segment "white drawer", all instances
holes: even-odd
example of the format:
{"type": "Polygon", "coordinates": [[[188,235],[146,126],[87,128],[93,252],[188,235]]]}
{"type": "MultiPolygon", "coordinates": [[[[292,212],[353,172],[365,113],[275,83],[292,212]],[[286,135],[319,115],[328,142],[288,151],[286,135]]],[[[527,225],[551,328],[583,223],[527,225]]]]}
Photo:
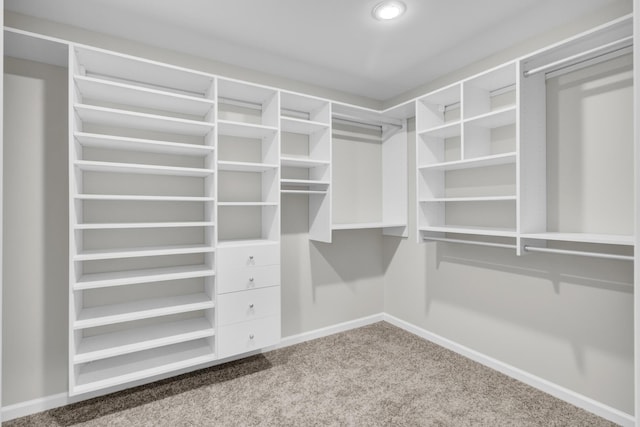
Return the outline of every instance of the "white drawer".
{"type": "Polygon", "coordinates": [[[217,276],[218,293],[224,293],[247,290],[280,285],[280,265],[268,265],[266,266],[255,266],[234,268],[224,267],[219,268],[217,276]]]}
{"type": "Polygon", "coordinates": [[[281,329],[280,320],[280,316],[277,315],[256,320],[229,325],[219,327],[217,344],[218,346],[218,358],[223,358],[259,349],[276,344],[280,341],[281,329]]]}
{"type": "Polygon", "coordinates": [[[280,314],[280,286],[273,286],[265,288],[246,291],[223,294],[218,296],[217,301],[218,319],[219,325],[227,325],[280,314]]]}
{"type": "Polygon", "coordinates": [[[280,248],[279,244],[266,244],[264,245],[253,245],[230,247],[219,247],[217,251],[217,263],[218,271],[226,267],[240,267],[266,265],[280,265],[280,248]]]}

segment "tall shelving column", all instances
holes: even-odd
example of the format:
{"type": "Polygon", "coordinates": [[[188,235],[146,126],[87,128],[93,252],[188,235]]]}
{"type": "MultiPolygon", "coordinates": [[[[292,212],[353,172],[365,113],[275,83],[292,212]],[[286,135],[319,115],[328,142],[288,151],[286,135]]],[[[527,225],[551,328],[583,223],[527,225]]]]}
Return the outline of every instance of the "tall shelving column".
{"type": "Polygon", "coordinates": [[[280,124],[281,128],[281,144],[282,148],[281,163],[282,170],[281,191],[282,195],[303,195],[309,198],[309,238],[316,241],[331,242],[331,105],[328,101],[287,92],[281,92],[280,124]]]}
{"type": "Polygon", "coordinates": [[[72,46],[69,57],[70,141],[69,149],[70,195],[70,285],[69,394],[75,395],[141,380],[212,361],[216,358],[215,287],[215,80],[213,76],[91,48],[72,46]]]}
{"type": "Polygon", "coordinates": [[[281,336],[280,313],[280,163],[279,94],[275,89],[219,78],[217,89],[218,175],[218,289],[218,357],[224,358],[254,350],[277,343],[281,336]]]}

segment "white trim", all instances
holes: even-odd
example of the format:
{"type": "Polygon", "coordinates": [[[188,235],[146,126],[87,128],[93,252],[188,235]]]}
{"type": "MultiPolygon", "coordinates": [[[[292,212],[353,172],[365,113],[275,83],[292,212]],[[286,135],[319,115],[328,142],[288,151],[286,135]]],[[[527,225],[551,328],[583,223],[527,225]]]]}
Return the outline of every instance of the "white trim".
{"type": "Polygon", "coordinates": [[[564,401],[618,424],[631,427],[635,425],[635,417],[585,396],[498,360],[465,346],[433,333],[384,312],[383,317],[384,321],[463,356],[515,379],[564,401]]]}
{"type": "Polygon", "coordinates": [[[376,323],[384,320],[384,313],[377,314],[341,323],[291,336],[285,337],[276,345],[264,350],[264,351],[268,351],[286,347],[320,338],[338,333],[343,332],[376,323]]]}
{"type": "MultiPolygon", "coordinates": [[[[283,348],[383,321],[443,347],[560,399],[608,420],[626,427],[631,427],[635,425],[635,417],[590,398],[548,381],[462,345],[386,313],[380,313],[283,338],[279,344],[263,349],[262,352],[283,348]]],[[[62,393],[7,406],[2,408],[2,420],[6,421],[55,408],[113,392],[118,390],[110,389],[97,394],[89,394],[70,398],[67,393],[62,393]]],[[[176,372],[133,384],[125,385],[117,389],[128,388],[193,371],[247,357],[261,353],[257,351],[214,361],[215,362],[176,372]]]]}

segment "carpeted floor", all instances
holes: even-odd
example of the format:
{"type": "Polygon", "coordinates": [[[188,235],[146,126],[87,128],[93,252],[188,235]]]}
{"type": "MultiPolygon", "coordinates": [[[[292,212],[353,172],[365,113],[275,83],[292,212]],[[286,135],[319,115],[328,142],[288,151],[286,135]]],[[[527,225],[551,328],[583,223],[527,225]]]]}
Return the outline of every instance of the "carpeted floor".
{"type": "Polygon", "coordinates": [[[372,325],[159,382],[7,422],[4,426],[323,426],[611,426],[609,422],[386,323],[372,325]]]}

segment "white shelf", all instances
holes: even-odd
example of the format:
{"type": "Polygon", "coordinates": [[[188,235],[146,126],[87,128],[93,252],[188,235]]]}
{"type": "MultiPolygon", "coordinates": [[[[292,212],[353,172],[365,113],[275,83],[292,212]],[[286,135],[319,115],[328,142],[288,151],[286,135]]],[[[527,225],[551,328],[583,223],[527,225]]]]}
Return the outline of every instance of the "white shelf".
{"type": "Polygon", "coordinates": [[[117,136],[77,132],[74,135],[76,140],[84,147],[90,147],[120,150],[145,152],[152,153],[181,155],[203,157],[209,155],[214,151],[214,147],[206,145],[186,144],[167,141],[162,141],[123,137],[117,136]]]}
{"type": "Polygon", "coordinates": [[[257,139],[261,139],[269,137],[275,134],[279,130],[275,127],[247,123],[224,120],[218,120],[218,131],[219,135],[233,136],[237,137],[257,139]]]}
{"type": "Polygon", "coordinates": [[[194,366],[213,361],[215,357],[213,350],[206,340],[197,340],[164,347],[101,360],[80,366],[80,372],[76,380],[76,386],[71,390],[71,394],[79,394],[102,389],[194,366]]]}
{"type": "Polygon", "coordinates": [[[281,184],[287,186],[301,186],[305,187],[312,186],[328,186],[331,184],[327,181],[312,180],[296,179],[281,179],[281,184]]]}
{"type": "Polygon", "coordinates": [[[214,80],[214,76],[204,73],[127,55],[95,48],[83,47],[75,47],[75,52],[78,64],[85,69],[87,75],[95,75],[135,82],[144,82],[145,84],[178,90],[183,92],[204,95],[210,91],[214,80]]]}
{"type": "Polygon", "coordinates": [[[310,168],[322,166],[329,166],[331,161],[325,160],[317,160],[306,158],[302,158],[286,156],[281,156],[281,166],[287,167],[302,168],[310,168]]]}
{"type": "Polygon", "coordinates": [[[79,364],[121,355],[180,343],[215,336],[215,330],[206,318],[195,318],[153,325],[82,338],[74,357],[74,363],[79,364]]]}
{"type": "Polygon", "coordinates": [[[541,233],[528,233],[519,235],[521,238],[525,238],[542,240],[571,242],[580,243],[609,244],[615,245],[632,246],[634,245],[634,239],[633,235],[619,235],[605,234],[583,233],[572,233],[550,232],[543,232],[541,233]]]}
{"type": "Polygon", "coordinates": [[[490,112],[467,119],[463,122],[466,124],[484,128],[496,128],[516,123],[516,106],[510,106],[494,111],[490,112]]]}
{"type": "Polygon", "coordinates": [[[218,205],[220,207],[259,207],[272,206],[276,206],[279,204],[276,202],[219,202],[218,205]]]}
{"type": "Polygon", "coordinates": [[[73,197],[79,200],[111,201],[160,201],[183,202],[212,202],[216,199],[212,197],[179,196],[159,196],[137,195],[120,195],[98,194],[78,194],[73,197]]]}
{"type": "Polygon", "coordinates": [[[290,190],[285,189],[281,190],[282,195],[283,194],[290,194],[309,195],[324,195],[328,194],[327,190],[290,190]]]}
{"type": "Polygon", "coordinates": [[[107,260],[106,259],[128,258],[154,256],[175,255],[199,253],[204,253],[215,252],[215,247],[208,245],[175,245],[173,246],[149,247],[120,249],[92,250],[82,251],[73,257],[73,261],[107,260]]]}
{"type": "Polygon", "coordinates": [[[215,172],[211,169],[190,168],[182,167],[167,166],[147,165],[145,164],[121,163],[94,161],[79,160],[74,163],[77,168],[84,171],[101,172],[159,175],[188,176],[191,177],[207,177],[215,172]]]}
{"type": "Polygon", "coordinates": [[[243,247],[247,246],[266,245],[274,245],[280,243],[276,240],[262,239],[234,239],[230,240],[218,240],[218,248],[243,247]]]}
{"type": "Polygon", "coordinates": [[[405,223],[393,223],[373,222],[368,223],[352,223],[332,224],[332,230],[344,230],[367,229],[389,228],[392,227],[405,227],[408,225],[405,223]]]}
{"type": "Polygon", "coordinates": [[[108,126],[120,127],[187,135],[200,136],[205,136],[215,128],[213,123],[169,117],[165,116],[127,111],[123,110],[79,104],[75,104],[74,108],[78,116],[83,122],[92,123],[108,126]]]}
{"type": "Polygon", "coordinates": [[[516,201],[516,196],[485,196],[483,197],[464,197],[436,198],[426,199],[420,200],[420,203],[450,202],[470,202],[505,201],[516,201]]]}
{"type": "Polygon", "coordinates": [[[264,172],[276,169],[280,166],[276,164],[257,163],[247,162],[225,161],[218,161],[218,170],[221,171],[251,172],[264,172]]]}
{"type": "Polygon", "coordinates": [[[308,135],[310,135],[320,131],[327,130],[329,129],[329,125],[325,123],[307,120],[288,117],[281,117],[281,131],[286,132],[308,135]]]}
{"type": "Polygon", "coordinates": [[[422,131],[418,134],[421,136],[425,136],[437,138],[449,138],[459,136],[461,135],[461,121],[458,120],[454,122],[448,123],[435,127],[422,131]]]}
{"type": "Polygon", "coordinates": [[[163,91],[155,89],[90,77],[75,75],[74,80],[83,98],[139,107],[204,117],[212,110],[215,104],[213,100],[163,91]]]}
{"type": "Polygon", "coordinates": [[[82,309],[78,314],[73,326],[75,330],[138,320],[155,317],[166,316],[181,313],[210,309],[214,308],[214,303],[209,296],[204,293],[184,295],[135,301],[118,304],[100,306],[82,309]]]}
{"type": "Polygon", "coordinates": [[[419,169],[424,170],[454,170],[478,168],[508,164],[515,164],[517,156],[515,152],[508,152],[510,153],[505,153],[475,158],[467,159],[420,166],[419,169]]]}
{"type": "Polygon", "coordinates": [[[466,234],[502,237],[516,237],[516,229],[469,226],[452,226],[435,226],[421,227],[419,231],[466,234]]]}
{"type": "Polygon", "coordinates": [[[85,274],[78,279],[73,289],[77,291],[91,289],[120,286],[136,284],[193,278],[215,276],[215,270],[206,265],[188,265],[190,266],[166,267],[140,270],[85,274]]]}
{"type": "Polygon", "coordinates": [[[81,230],[119,229],[131,229],[154,228],[173,228],[196,227],[210,227],[215,226],[215,222],[191,221],[187,221],[185,222],[171,222],[149,223],[138,222],[130,223],[90,223],[78,224],[74,226],[74,229],[81,230]]]}

